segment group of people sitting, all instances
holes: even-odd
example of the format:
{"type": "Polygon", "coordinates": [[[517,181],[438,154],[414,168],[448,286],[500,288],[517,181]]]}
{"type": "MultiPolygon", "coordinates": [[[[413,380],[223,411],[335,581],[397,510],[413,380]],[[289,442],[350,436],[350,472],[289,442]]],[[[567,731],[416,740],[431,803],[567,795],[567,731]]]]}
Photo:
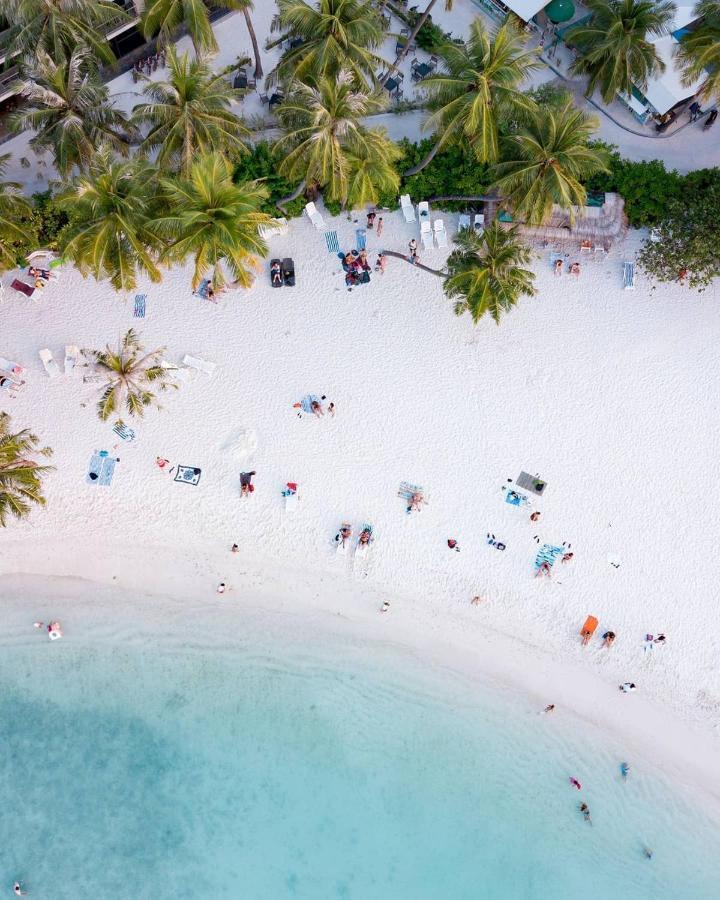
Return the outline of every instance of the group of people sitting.
{"type": "MultiPolygon", "coordinates": [[[[371,267],[365,249],[359,251],[355,250],[349,252],[342,257],[342,266],[345,273],[345,284],[350,288],[359,284],[366,284],[370,282],[370,275],[371,267]]],[[[386,261],[383,253],[379,252],[374,271],[384,273],[386,261]]]]}

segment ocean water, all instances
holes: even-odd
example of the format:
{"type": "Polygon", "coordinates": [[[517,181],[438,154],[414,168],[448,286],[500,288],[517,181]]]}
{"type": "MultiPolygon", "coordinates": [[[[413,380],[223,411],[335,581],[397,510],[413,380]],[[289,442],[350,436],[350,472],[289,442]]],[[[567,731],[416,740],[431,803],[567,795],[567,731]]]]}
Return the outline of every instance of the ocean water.
{"type": "Polygon", "coordinates": [[[580,721],[540,715],[516,696],[482,688],[392,646],[347,646],[340,637],[318,636],[315,647],[273,638],[190,643],[173,639],[171,625],[165,635],[120,634],[101,639],[4,643],[0,660],[0,789],[5,813],[0,817],[0,896],[16,877],[24,880],[32,898],[114,900],[129,898],[241,898],[245,900],[352,898],[359,900],[462,900],[466,898],[612,898],[616,900],[719,897],[718,826],[646,763],[634,760],[627,783],[619,775],[623,753],[580,721]],[[577,807],[582,799],[589,804],[594,824],[585,823],[577,807]],[[580,793],[568,784],[570,774],[584,782],[580,793]],[[652,861],[643,856],[644,845],[654,850],[652,861]]]}

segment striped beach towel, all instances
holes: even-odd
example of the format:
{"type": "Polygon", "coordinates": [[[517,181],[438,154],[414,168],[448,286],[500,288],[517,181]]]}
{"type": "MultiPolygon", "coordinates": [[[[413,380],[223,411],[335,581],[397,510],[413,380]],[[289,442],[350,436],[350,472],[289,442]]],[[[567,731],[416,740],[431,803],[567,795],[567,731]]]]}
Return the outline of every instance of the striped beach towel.
{"type": "Polygon", "coordinates": [[[131,441],[135,439],[136,434],[134,430],[122,422],[118,422],[113,426],[113,430],[122,440],[131,441]]]}
{"type": "Polygon", "coordinates": [[[338,253],[340,249],[339,244],[337,233],[336,231],[325,232],[325,238],[328,252],[333,253],[338,253]]]}
{"type": "Polygon", "coordinates": [[[356,229],[356,248],[358,251],[366,249],[366,229],[356,229]]]}
{"type": "Polygon", "coordinates": [[[139,318],[144,318],[146,314],[146,300],[147,298],[145,294],[139,294],[135,296],[134,307],[134,317],[139,318]]]}
{"type": "Polygon", "coordinates": [[[535,568],[538,570],[543,563],[547,563],[551,566],[553,565],[557,557],[563,553],[565,549],[564,547],[559,547],[547,544],[544,544],[539,551],[535,561],[535,568]]]}
{"type": "Polygon", "coordinates": [[[422,486],[412,484],[405,481],[402,481],[399,486],[398,491],[398,496],[408,500],[416,493],[422,494],[423,490],[422,486]]]}

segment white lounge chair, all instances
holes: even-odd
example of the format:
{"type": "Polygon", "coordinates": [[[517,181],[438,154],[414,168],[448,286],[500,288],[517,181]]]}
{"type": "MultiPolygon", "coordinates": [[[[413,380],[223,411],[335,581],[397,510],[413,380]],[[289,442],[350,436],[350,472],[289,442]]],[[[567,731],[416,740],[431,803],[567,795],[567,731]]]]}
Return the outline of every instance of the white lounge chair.
{"type": "Polygon", "coordinates": [[[469,215],[465,214],[460,214],[458,221],[458,231],[465,229],[470,229],[471,225],[471,220],[469,215]]]}
{"type": "Polygon", "coordinates": [[[623,286],[625,290],[635,290],[635,269],[634,262],[625,261],[623,264],[623,286]]]}
{"type": "Polygon", "coordinates": [[[45,369],[49,377],[54,378],[60,374],[60,370],[57,364],[53,358],[53,356],[50,350],[46,348],[38,352],[45,369]]]}
{"type": "Polygon", "coordinates": [[[484,225],[485,223],[484,214],[481,213],[474,216],[473,227],[474,231],[479,235],[482,235],[484,231],[484,225]]]}
{"type": "Polygon", "coordinates": [[[216,364],[202,359],[193,357],[187,354],[183,359],[183,365],[193,368],[210,376],[212,376],[216,368],[216,364]]]}
{"type": "Polygon", "coordinates": [[[192,379],[194,370],[186,366],[180,366],[163,359],[160,363],[160,366],[164,369],[172,371],[174,377],[181,381],[186,382],[192,379]]]}
{"type": "Polygon", "coordinates": [[[433,223],[433,229],[436,243],[438,248],[447,248],[448,244],[447,234],[443,219],[436,219],[433,223]]]}
{"type": "Polygon", "coordinates": [[[421,221],[424,219],[429,218],[429,203],[426,201],[422,201],[418,203],[418,214],[421,221]]]}
{"type": "Polygon", "coordinates": [[[282,235],[288,232],[288,223],[285,217],[271,219],[271,223],[258,225],[258,232],[261,238],[266,239],[276,235],[282,235]]]}
{"type": "Polygon", "coordinates": [[[321,214],[317,210],[313,201],[305,205],[305,211],[315,228],[323,231],[328,229],[321,214]]]}
{"type": "Polygon", "coordinates": [[[80,358],[80,350],[78,346],[74,345],[66,345],[65,350],[64,371],[65,375],[72,375],[74,369],[80,358]]]}
{"type": "Polygon", "coordinates": [[[401,195],[400,200],[401,209],[402,209],[404,217],[406,223],[411,223],[415,221],[415,211],[409,194],[401,195]]]}
{"type": "Polygon", "coordinates": [[[420,235],[423,248],[427,250],[433,249],[434,245],[433,240],[433,233],[431,224],[429,220],[425,219],[420,222],[420,235]]]}

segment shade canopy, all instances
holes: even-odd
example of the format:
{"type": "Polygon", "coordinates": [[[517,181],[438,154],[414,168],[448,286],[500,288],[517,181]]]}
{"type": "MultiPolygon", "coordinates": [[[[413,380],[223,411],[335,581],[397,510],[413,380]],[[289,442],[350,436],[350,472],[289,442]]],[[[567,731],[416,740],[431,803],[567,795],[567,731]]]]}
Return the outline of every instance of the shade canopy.
{"type": "Polygon", "coordinates": [[[569,21],[575,15],[575,8],[572,0],[552,0],[544,9],[545,15],[555,24],[569,21]]]}

